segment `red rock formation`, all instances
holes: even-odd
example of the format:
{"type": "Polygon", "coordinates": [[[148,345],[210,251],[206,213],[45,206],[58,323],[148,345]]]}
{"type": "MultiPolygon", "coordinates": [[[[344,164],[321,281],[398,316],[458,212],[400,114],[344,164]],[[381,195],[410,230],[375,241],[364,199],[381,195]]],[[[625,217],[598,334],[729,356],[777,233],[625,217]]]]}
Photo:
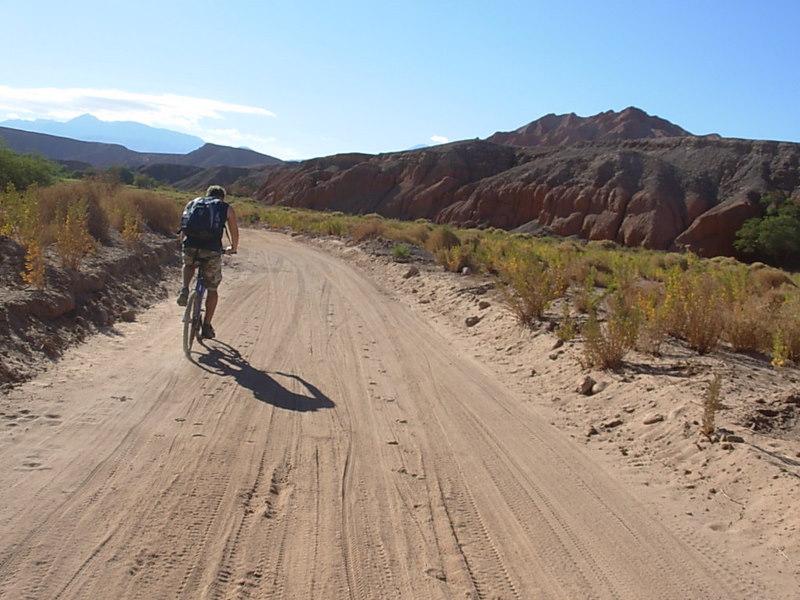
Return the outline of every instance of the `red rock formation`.
{"type": "Polygon", "coordinates": [[[620,112],[608,111],[589,117],[580,117],[572,113],[564,115],[549,114],[514,131],[508,132],[498,132],[486,139],[494,143],[522,146],[561,146],[590,141],[620,141],[647,138],[678,137],[691,135],[690,133],[664,119],[649,115],[636,107],[630,107],[620,112]]]}
{"type": "Polygon", "coordinates": [[[688,247],[704,256],[731,254],[734,234],[747,218],[760,214],[756,199],[764,192],[777,189],[800,196],[800,144],[685,136],[611,143],[586,142],[572,147],[522,148],[475,140],[408,152],[379,155],[341,155],[308,161],[274,171],[256,196],[261,202],[365,214],[373,212],[400,219],[426,218],[467,227],[490,226],[505,228],[546,229],[555,234],[599,240],[608,239],[625,245],[667,250],[688,247]]]}

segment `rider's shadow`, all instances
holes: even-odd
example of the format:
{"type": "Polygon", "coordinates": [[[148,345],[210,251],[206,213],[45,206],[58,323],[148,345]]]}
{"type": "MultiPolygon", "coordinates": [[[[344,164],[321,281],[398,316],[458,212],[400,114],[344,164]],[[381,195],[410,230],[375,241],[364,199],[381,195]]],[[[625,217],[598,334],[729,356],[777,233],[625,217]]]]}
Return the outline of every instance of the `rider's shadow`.
{"type": "Polygon", "coordinates": [[[253,368],[249,363],[235,348],[217,339],[203,345],[208,350],[197,358],[196,363],[206,371],[219,375],[233,377],[239,385],[251,391],[256,399],[280,408],[303,412],[335,407],[335,403],[317,388],[298,376],[279,372],[269,373],[253,368]],[[296,393],[285,387],[272,376],[292,379],[300,383],[308,393],[296,393]]]}

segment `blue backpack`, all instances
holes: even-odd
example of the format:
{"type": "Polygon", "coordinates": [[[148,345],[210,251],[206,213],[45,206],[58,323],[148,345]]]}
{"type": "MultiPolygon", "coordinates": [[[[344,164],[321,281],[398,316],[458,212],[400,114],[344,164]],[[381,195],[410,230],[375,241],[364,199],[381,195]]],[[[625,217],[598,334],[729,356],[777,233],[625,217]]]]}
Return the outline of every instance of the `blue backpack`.
{"type": "Polygon", "coordinates": [[[200,240],[210,240],[221,239],[226,218],[227,204],[219,198],[209,197],[199,197],[190,202],[186,207],[182,215],[180,230],[189,238],[200,240]]]}

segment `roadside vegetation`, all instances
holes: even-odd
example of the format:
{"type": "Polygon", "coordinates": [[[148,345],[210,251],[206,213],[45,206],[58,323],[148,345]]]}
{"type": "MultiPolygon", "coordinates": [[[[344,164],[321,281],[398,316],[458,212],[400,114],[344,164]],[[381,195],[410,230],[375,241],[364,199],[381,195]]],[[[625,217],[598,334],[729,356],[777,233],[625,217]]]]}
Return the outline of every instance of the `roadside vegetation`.
{"type": "Polygon", "coordinates": [[[156,192],[134,189],[122,185],[114,178],[98,176],[75,181],[63,181],[48,186],[32,183],[20,189],[10,181],[0,193],[0,234],[13,238],[25,251],[25,269],[21,277],[33,287],[44,287],[48,254],[55,257],[63,268],[76,270],[86,258],[92,256],[101,244],[109,244],[115,231],[130,249],[134,248],[145,231],[167,234],[173,233],[179,220],[181,206],[176,199],[156,192]]]}
{"type": "Polygon", "coordinates": [[[46,185],[52,184],[61,172],[60,166],[40,156],[32,156],[19,154],[3,146],[0,141],[0,189],[6,189],[10,184],[19,189],[24,189],[33,184],[46,185]]]}
{"type": "Polygon", "coordinates": [[[797,268],[800,264],[800,206],[790,198],[779,192],[769,192],[759,199],[764,216],[747,220],[736,234],[735,248],[744,259],[759,260],[779,267],[797,268]]]}
{"type": "MultiPolygon", "coordinates": [[[[777,368],[800,358],[800,277],[763,262],[744,263],[730,258],[702,259],[690,253],[668,253],[620,247],[610,241],[581,241],[509,233],[500,229],[465,230],[421,220],[410,222],[384,218],[376,214],[359,216],[282,207],[265,207],[245,198],[230,197],[242,225],[264,223],[273,228],[348,238],[358,242],[380,237],[390,243],[394,260],[409,261],[414,247],[426,248],[446,271],[482,273],[494,277],[506,306],[522,326],[535,327],[547,322],[562,340],[582,340],[585,364],[605,369],[619,367],[632,349],[658,356],[667,339],[679,339],[701,355],[723,348],[766,355],[777,368]]],[[[184,192],[138,189],[124,171],[53,183],[58,170],[39,158],[27,163],[0,149],[0,171],[6,173],[0,197],[0,233],[16,240],[26,250],[24,281],[35,287],[45,286],[46,260],[56,258],[64,268],[79,269],[81,262],[114,237],[133,249],[146,231],[173,235],[188,195],[184,192]]],[[[765,218],[750,222],[738,235],[737,250],[754,258],[773,259],[786,257],[785,250],[800,240],[800,211],[785,198],[769,196],[765,198],[765,218]]]]}
{"type": "Polygon", "coordinates": [[[409,222],[383,218],[378,215],[351,216],[338,212],[321,212],[285,207],[265,207],[243,201],[235,208],[246,223],[267,222],[272,227],[307,233],[348,237],[357,242],[378,237],[394,242],[393,255],[405,257],[410,246],[419,246],[432,252],[438,264],[448,271],[484,273],[495,277],[504,302],[522,326],[536,327],[545,322],[553,324],[560,339],[582,339],[585,365],[606,369],[619,367],[632,349],[658,356],[668,338],[677,339],[701,355],[724,348],[766,356],[777,368],[800,358],[800,276],[760,262],[746,263],[729,258],[702,259],[691,253],[670,253],[622,247],[608,241],[581,241],[509,233],[500,229],[465,230],[423,221],[409,222]]]}

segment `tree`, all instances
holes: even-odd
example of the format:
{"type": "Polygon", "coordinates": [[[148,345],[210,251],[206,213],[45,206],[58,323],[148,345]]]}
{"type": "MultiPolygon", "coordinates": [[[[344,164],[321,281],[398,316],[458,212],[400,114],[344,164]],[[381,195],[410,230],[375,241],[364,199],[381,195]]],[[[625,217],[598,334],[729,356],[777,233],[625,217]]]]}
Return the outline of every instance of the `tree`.
{"type": "Polygon", "coordinates": [[[106,174],[114,179],[121,184],[126,185],[131,185],[134,181],[134,173],[128,167],[122,166],[112,166],[106,169],[106,174]]]}
{"type": "Polygon", "coordinates": [[[21,155],[5,147],[0,144],[0,189],[5,190],[11,183],[17,190],[26,190],[31,184],[50,185],[61,171],[61,167],[41,156],[21,155]]]}
{"type": "Polygon", "coordinates": [[[158,182],[154,178],[146,174],[143,173],[139,173],[134,176],[133,183],[137,188],[144,189],[152,189],[158,186],[158,182]]]}
{"type": "Polygon", "coordinates": [[[734,248],[744,259],[757,260],[779,267],[793,266],[800,263],[800,206],[779,192],[772,192],[762,196],[760,202],[764,210],[764,216],[748,219],[736,233],[734,248]]]}

